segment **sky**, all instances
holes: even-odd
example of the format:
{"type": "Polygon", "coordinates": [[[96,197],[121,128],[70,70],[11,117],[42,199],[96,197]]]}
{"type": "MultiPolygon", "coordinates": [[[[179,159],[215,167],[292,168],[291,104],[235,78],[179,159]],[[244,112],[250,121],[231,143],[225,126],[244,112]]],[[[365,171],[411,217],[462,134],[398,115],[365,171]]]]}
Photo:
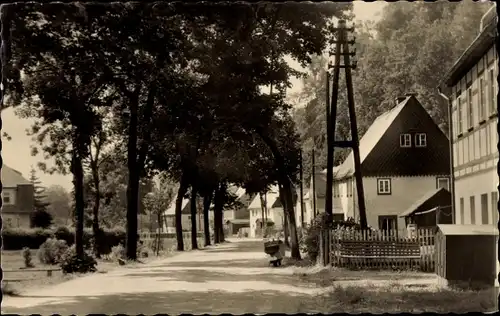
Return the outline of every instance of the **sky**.
{"type": "MultiPolygon", "coordinates": [[[[2,131],[8,134],[13,138],[9,141],[2,136],[2,149],[1,154],[4,164],[22,173],[25,178],[29,178],[29,173],[32,165],[38,171],[37,174],[43,186],[48,187],[52,185],[60,185],[70,191],[72,186],[71,181],[71,176],[55,174],[51,175],[45,174],[37,169],[37,163],[44,160],[39,156],[31,157],[31,146],[35,144],[31,139],[31,137],[26,135],[26,129],[30,128],[32,121],[27,119],[21,119],[17,117],[12,109],[7,109],[1,112],[2,122],[2,131]]],[[[377,20],[383,8],[387,4],[383,1],[368,3],[360,1],[354,1],[354,12],[357,20],[377,20]]],[[[292,94],[299,92],[301,89],[300,79],[292,79],[292,88],[288,89],[287,93],[292,94]]],[[[290,61],[290,65],[296,69],[298,65],[290,61]]]]}

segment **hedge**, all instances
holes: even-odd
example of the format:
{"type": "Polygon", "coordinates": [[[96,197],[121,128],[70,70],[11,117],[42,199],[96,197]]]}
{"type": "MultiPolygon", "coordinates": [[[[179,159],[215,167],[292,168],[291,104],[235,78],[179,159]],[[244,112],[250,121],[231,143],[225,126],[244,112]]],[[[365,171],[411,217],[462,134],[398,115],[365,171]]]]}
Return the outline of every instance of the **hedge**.
{"type": "MultiPolygon", "coordinates": [[[[74,228],[70,228],[62,226],[54,229],[43,229],[39,228],[27,229],[18,229],[6,228],[2,230],[3,246],[3,250],[21,250],[25,247],[32,249],[38,249],[44,243],[47,238],[54,238],[66,241],[69,246],[74,245],[74,228]]],[[[101,231],[102,235],[97,237],[101,238],[99,243],[101,254],[110,254],[111,248],[120,244],[125,245],[126,233],[124,229],[120,228],[106,229],[101,231]]],[[[89,249],[92,248],[93,231],[89,228],[85,228],[83,238],[85,247],[89,249]]],[[[161,238],[176,238],[176,233],[162,233],[161,238]]],[[[203,232],[198,232],[198,237],[204,237],[203,232]]],[[[185,239],[191,234],[184,232],[185,239]]]]}
{"type": "MultiPolygon", "coordinates": [[[[3,248],[5,250],[20,250],[25,247],[29,247],[31,249],[38,249],[42,243],[44,243],[47,238],[52,237],[66,241],[70,247],[74,242],[74,228],[59,227],[55,229],[42,229],[38,228],[32,229],[17,229],[7,228],[2,230],[3,248]]],[[[100,252],[106,254],[110,252],[112,247],[121,243],[125,245],[126,235],[125,230],[121,229],[107,229],[102,231],[102,235],[98,236],[100,240],[100,252]]],[[[90,248],[92,244],[93,233],[91,229],[84,229],[84,244],[86,248],[90,248]]]]}

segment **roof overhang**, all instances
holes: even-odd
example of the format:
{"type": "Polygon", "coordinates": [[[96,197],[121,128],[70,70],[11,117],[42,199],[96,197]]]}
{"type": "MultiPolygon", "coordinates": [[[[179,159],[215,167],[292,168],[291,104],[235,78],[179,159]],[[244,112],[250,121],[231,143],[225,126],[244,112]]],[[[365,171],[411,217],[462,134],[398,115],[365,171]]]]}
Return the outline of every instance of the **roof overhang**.
{"type": "Polygon", "coordinates": [[[447,87],[451,87],[463,77],[466,73],[469,70],[481,59],[488,50],[488,49],[494,45],[497,34],[497,26],[498,16],[494,17],[496,18],[489,20],[480,33],[463,53],[446,74],[438,87],[445,93],[447,87]]]}

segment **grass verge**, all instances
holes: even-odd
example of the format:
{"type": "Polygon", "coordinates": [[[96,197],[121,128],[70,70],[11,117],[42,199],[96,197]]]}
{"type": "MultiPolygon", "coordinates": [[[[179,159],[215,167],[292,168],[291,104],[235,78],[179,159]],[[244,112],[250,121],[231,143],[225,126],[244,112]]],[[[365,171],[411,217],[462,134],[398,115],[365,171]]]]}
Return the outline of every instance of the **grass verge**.
{"type": "Polygon", "coordinates": [[[323,313],[336,313],[340,312],[353,313],[367,312],[372,313],[391,313],[408,312],[413,313],[430,312],[441,313],[452,312],[456,313],[477,312],[491,312],[497,309],[496,304],[497,298],[494,290],[492,289],[477,291],[462,291],[446,289],[432,288],[416,288],[405,285],[392,285],[379,287],[361,286],[341,286],[337,285],[331,290],[322,295],[315,298],[313,302],[302,303],[304,309],[306,304],[312,308],[308,309],[323,313]]]}

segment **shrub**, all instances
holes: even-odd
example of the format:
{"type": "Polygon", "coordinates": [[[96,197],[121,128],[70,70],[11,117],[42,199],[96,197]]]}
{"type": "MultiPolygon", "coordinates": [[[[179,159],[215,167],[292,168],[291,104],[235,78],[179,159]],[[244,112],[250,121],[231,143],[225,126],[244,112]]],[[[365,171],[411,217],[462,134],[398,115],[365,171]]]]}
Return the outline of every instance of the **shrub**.
{"type": "Polygon", "coordinates": [[[3,228],[2,232],[3,244],[3,250],[21,250],[25,247],[32,249],[37,249],[49,238],[53,236],[52,231],[38,228],[34,229],[8,228],[3,228]]]}
{"type": "Polygon", "coordinates": [[[300,246],[301,250],[306,253],[310,260],[315,262],[319,253],[319,236],[321,231],[328,228],[332,230],[335,229],[358,229],[360,228],[359,224],[355,223],[353,219],[349,219],[346,221],[333,221],[328,223],[327,219],[327,215],[325,213],[321,213],[313,220],[312,224],[305,228],[301,231],[300,246]]]}
{"type": "Polygon", "coordinates": [[[54,232],[54,237],[59,240],[65,240],[68,245],[72,245],[74,241],[74,235],[70,229],[66,226],[60,226],[56,228],[54,232]]]}
{"type": "Polygon", "coordinates": [[[22,255],[24,260],[24,264],[26,268],[30,268],[35,266],[34,265],[32,262],[32,256],[30,248],[26,247],[24,247],[22,251],[22,255]]]}
{"type": "Polygon", "coordinates": [[[78,258],[76,252],[75,246],[72,246],[66,250],[61,259],[60,266],[64,274],[73,273],[86,273],[93,272],[97,271],[97,262],[94,257],[86,252],[84,252],[83,258],[78,258]]]}
{"type": "Polygon", "coordinates": [[[54,238],[48,238],[40,247],[37,254],[38,258],[41,263],[46,264],[54,265],[60,263],[63,254],[67,251],[68,247],[67,243],[63,240],[58,240],[54,238]]]}
{"type": "Polygon", "coordinates": [[[117,245],[112,247],[111,250],[111,255],[112,259],[116,260],[121,259],[125,259],[126,257],[126,250],[121,243],[117,245]]]}
{"type": "Polygon", "coordinates": [[[32,227],[48,228],[52,225],[53,219],[52,215],[48,212],[44,210],[37,210],[32,214],[31,219],[31,223],[32,227]]]}
{"type": "MultiPolygon", "coordinates": [[[[20,250],[24,247],[27,247],[31,249],[37,249],[49,238],[54,238],[66,241],[67,245],[70,246],[74,244],[74,229],[65,226],[61,226],[54,229],[50,229],[32,228],[28,229],[12,228],[8,228],[4,227],[2,233],[4,250],[20,250]]],[[[100,240],[100,252],[103,254],[109,254],[112,247],[125,242],[125,230],[121,228],[102,230],[102,236],[100,240]]],[[[92,238],[93,234],[91,229],[84,229],[84,243],[85,247],[93,247],[92,238]]]]}

